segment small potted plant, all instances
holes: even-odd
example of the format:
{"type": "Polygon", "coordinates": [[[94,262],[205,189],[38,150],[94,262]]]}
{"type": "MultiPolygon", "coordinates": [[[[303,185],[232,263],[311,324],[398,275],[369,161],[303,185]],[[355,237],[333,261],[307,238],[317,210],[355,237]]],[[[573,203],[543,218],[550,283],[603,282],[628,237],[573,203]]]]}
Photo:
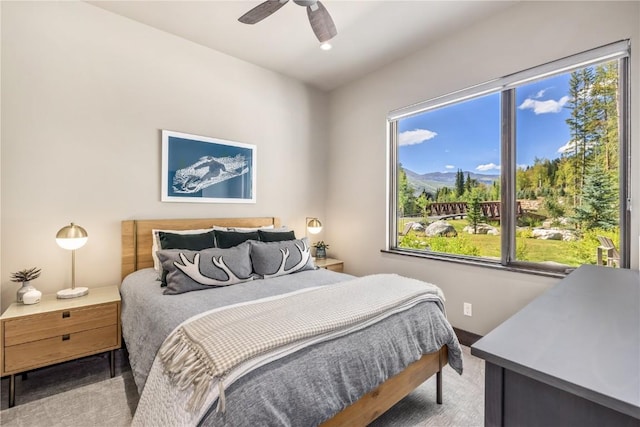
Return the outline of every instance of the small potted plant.
{"type": "Polygon", "coordinates": [[[316,248],[316,258],[319,259],[325,259],[327,255],[326,256],[326,251],[329,247],[330,246],[323,241],[319,241],[312,246],[316,248]]]}
{"type": "Polygon", "coordinates": [[[30,304],[34,304],[40,301],[41,292],[31,285],[29,281],[34,280],[40,276],[41,270],[36,267],[29,269],[25,269],[11,274],[10,281],[22,283],[22,287],[17,290],[17,299],[18,303],[30,304]]]}

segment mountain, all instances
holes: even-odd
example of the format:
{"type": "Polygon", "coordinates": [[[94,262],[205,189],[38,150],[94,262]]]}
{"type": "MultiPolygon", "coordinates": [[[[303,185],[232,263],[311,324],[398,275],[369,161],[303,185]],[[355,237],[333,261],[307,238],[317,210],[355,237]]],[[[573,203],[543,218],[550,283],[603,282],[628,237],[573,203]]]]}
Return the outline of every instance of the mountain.
{"type": "MultiPolygon", "coordinates": [[[[456,181],[457,172],[435,172],[420,174],[414,172],[408,169],[403,168],[406,174],[408,182],[416,191],[416,194],[422,193],[423,189],[432,194],[435,194],[437,188],[445,187],[454,188],[456,181]]],[[[467,174],[473,179],[486,185],[492,185],[494,181],[498,181],[500,179],[500,175],[488,174],[480,174],[468,171],[464,171],[463,173],[466,180],[467,174]]]]}

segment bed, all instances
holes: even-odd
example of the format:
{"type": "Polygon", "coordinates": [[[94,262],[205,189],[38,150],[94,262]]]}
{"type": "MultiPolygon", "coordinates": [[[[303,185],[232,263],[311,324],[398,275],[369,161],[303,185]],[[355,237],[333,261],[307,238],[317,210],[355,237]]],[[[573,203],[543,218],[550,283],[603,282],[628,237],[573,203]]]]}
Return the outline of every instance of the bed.
{"type": "MultiPolygon", "coordinates": [[[[441,305],[426,302],[349,335],[316,344],[258,368],[228,386],[226,394],[226,409],[222,414],[212,405],[192,424],[207,425],[367,425],[430,377],[436,374],[437,402],[442,404],[442,369],[448,363],[461,374],[462,368],[461,351],[453,330],[446,320],[441,305]],[[405,341],[399,343],[397,336],[406,335],[405,341]],[[415,328],[410,334],[403,331],[415,328]]],[[[280,227],[280,220],[274,217],[257,218],[130,220],[122,221],[122,314],[123,336],[128,349],[133,373],[138,389],[142,394],[133,422],[142,425],[169,421],[161,418],[153,419],[159,409],[153,407],[182,398],[182,391],[170,390],[163,396],[149,396],[144,389],[149,387],[148,376],[158,362],[156,355],[161,344],[177,326],[190,317],[209,309],[287,293],[296,290],[352,281],[352,276],[322,269],[303,271],[277,277],[236,284],[222,288],[172,295],[163,295],[153,266],[152,251],[152,229],[175,230],[205,229],[212,227],[280,227]]]]}

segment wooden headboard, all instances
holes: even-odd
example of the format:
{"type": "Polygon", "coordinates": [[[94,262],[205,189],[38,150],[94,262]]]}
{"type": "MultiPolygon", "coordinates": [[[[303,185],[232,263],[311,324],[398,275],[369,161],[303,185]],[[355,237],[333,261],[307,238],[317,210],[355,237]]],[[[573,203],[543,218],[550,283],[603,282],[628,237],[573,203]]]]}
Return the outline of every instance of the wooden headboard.
{"type": "Polygon", "coordinates": [[[145,268],[153,267],[152,250],[152,229],[180,230],[210,228],[214,226],[227,227],[259,227],[272,225],[276,227],[280,227],[280,219],[276,217],[256,217],[254,218],[220,218],[198,219],[161,219],[139,220],[126,220],[121,222],[121,240],[122,246],[121,275],[122,279],[134,271],[145,268]]]}

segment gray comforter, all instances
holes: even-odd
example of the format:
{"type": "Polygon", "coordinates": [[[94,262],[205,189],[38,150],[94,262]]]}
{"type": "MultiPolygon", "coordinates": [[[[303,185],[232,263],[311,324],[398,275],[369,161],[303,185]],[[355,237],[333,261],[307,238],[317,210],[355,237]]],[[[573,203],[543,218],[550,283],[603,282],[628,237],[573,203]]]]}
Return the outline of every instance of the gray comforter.
{"type": "MultiPolygon", "coordinates": [[[[201,425],[265,426],[270,425],[312,426],[323,422],[390,377],[398,373],[425,354],[437,351],[443,344],[449,347],[449,363],[458,373],[462,371],[461,351],[456,338],[438,303],[425,302],[374,325],[345,337],[318,344],[271,363],[248,374],[229,386],[226,392],[226,412],[220,415],[212,408],[202,420],[201,425]]],[[[128,349],[134,378],[141,393],[155,356],[163,341],[178,324],[198,313],[222,306],[285,293],[308,287],[335,283],[352,277],[322,269],[297,273],[266,280],[258,280],[226,287],[175,295],[163,295],[154,270],[148,269],[133,273],[125,279],[121,287],[123,336],[128,349]]]]}

